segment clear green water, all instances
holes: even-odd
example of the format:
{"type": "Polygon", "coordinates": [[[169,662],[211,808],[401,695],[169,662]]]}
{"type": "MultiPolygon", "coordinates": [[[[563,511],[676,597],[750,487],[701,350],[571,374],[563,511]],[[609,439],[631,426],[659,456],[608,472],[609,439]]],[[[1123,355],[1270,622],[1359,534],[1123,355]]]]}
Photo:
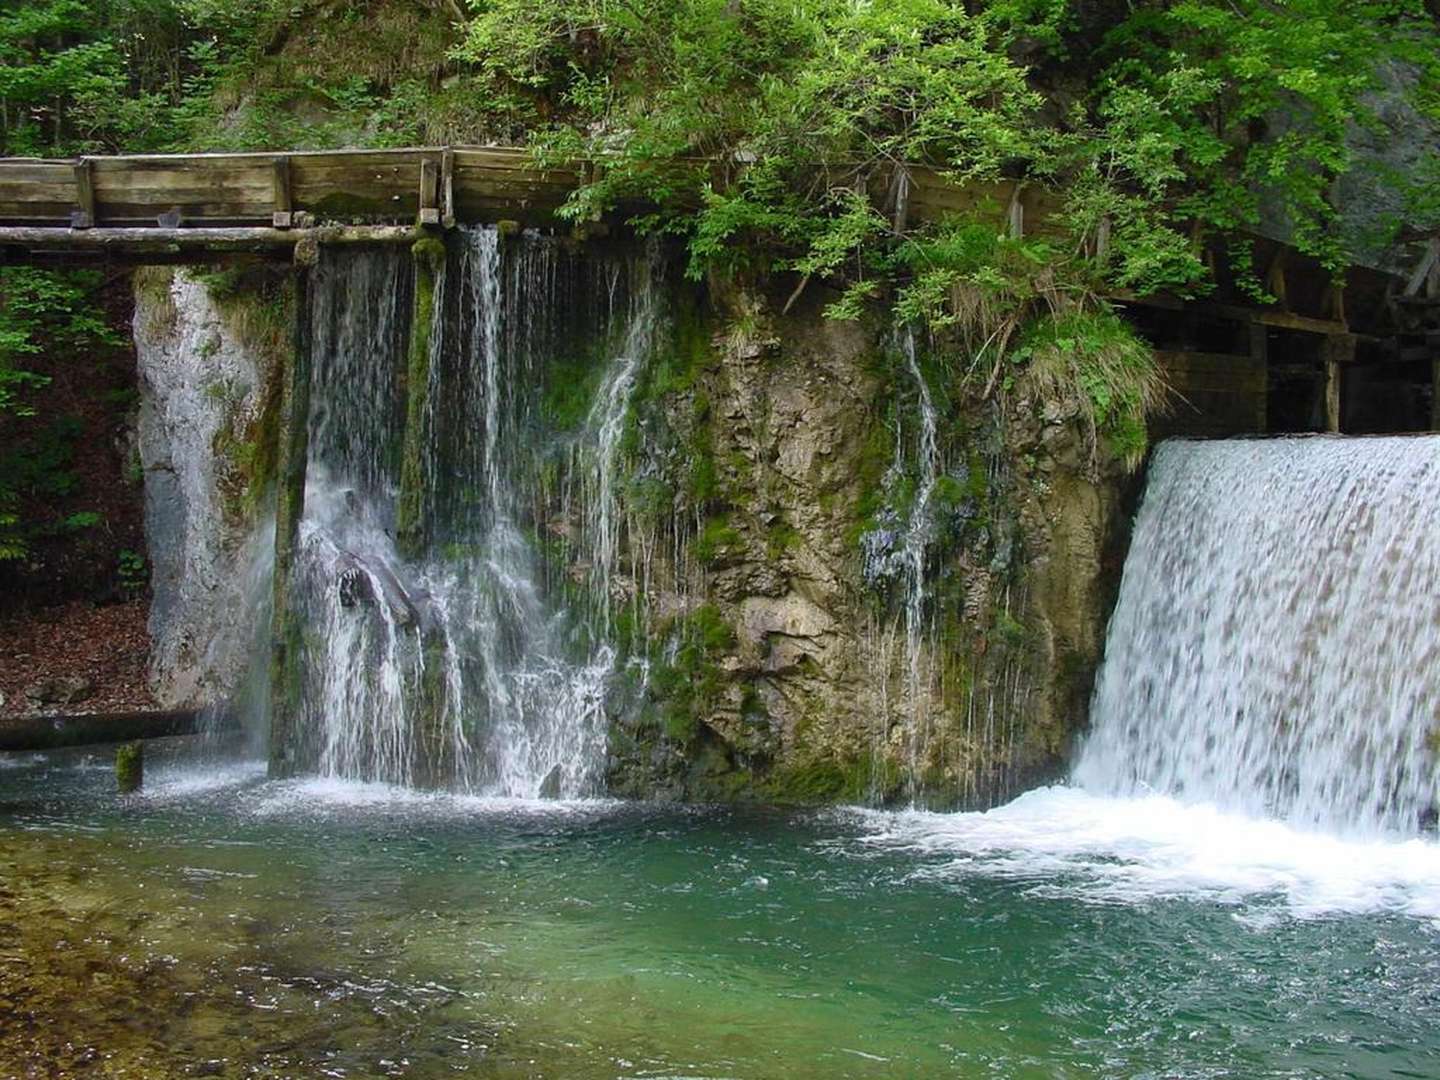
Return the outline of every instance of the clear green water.
{"type": "MultiPolygon", "coordinates": [[[[42,1053],[75,1075],[635,1077],[1179,1077],[1440,1076],[1440,935],[1433,916],[1415,915],[1440,889],[1433,844],[1383,845],[1385,858],[1407,863],[1374,876],[1334,863],[1377,845],[1322,846],[1308,871],[1291,854],[1265,856],[1270,876],[1165,861],[1181,849],[1204,859],[1203,819],[1182,815],[1189,833],[1143,851],[1063,792],[1040,796],[1005,816],[777,812],[603,804],[501,804],[314,783],[268,784],[248,770],[168,769],[151,758],[148,795],[118,800],[107,764],[10,762],[0,770],[0,1076],[24,1075],[42,1053]]],[[[1142,814],[1108,803],[1103,814],[1142,814]]]]}

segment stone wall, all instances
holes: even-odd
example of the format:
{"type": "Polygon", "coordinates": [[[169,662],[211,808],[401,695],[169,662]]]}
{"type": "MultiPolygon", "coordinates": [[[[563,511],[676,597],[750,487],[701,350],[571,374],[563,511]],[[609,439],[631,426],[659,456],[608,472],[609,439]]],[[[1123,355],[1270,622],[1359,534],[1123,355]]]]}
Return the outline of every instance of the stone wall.
{"type": "Polygon", "coordinates": [[[966,375],[966,361],[944,342],[931,343],[922,367],[936,410],[941,465],[924,550],[925,586],[916,609],[898,562],[916,481],[918,389],[902,364],[893,330],[825,319],[818,299],[781,316],[784,298],[726,286],[703,310],[686,315],[637,391],[630,483],[632,542],[646,553],[634,576],[648,645],[632,664],[613,705],[610,781],[617,793],[691,799],[862,800],[984,806],[1060,772],[1069,741],[1082,724],[1118,575],[1121,505],[1129,480],[1089,443],[1075,404],[1041,402],[1019,385],[984,400],[982,381],[966,375]],[[912,648],[911,620],[922,629],[912,648]]]}

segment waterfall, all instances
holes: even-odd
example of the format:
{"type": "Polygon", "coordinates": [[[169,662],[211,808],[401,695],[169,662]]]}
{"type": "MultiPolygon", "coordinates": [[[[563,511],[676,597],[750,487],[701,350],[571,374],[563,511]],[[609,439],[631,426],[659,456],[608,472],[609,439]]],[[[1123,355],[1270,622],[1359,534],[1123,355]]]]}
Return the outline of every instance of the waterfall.
{"type": "Polygon", "coordinates": [[[615,585],[614,576],[620,548],[620,505],[615,483],[622,440],[630,410],[631,399],[643,361],[652,352],[659,321],[659,290],[653,287],[658,271],[659,248],[652,246],[645,261],[636,264],[632,307],[618,358],[609,366],[587,417],[577,465],[582,479],[585,534],[588,541],[589,578],[593,594],[600,599],[603,633],[608,634],[615,585]]]}
{"type": "Polygon", "coordinates": [[[915,494],[906,525],[901,553],[904,570],[904,612],[906,679],[906,698],[909,714],[908,750],[912,799],[918,796],[924,753],[930,737],[930,677],[925,647],[926,627],[926,551],[933,534],[931,503],[940,470],[936,433],[936,415],[928,385],[919,366],[913,329],[907,327],[902,336],[902,352],[918,392],[919,430],[916,462],[919,474],[915,494]]]}
{"type": "Polygon", "coordinates": [[[1440,437],[1313,438],[1164,443],[1154,455],[1094,696],[1093,729],[1073,770],[1076,783],[1099,794],[1128,795],[1153,791],[1226,809],[1343,831],[1415,831],[1434,811],[1437,796],[1436,739],[1440,717],[1440,607],[1440,437]]]}
{"type": "MultiPolygon", "coordinates": [[[[613,424],[588,425],[580,437],[601,472],[594,500],[613,500],[614,446],[639,364],[649,348],[659,313],[651,269],[634,273],[632,260],[586,253],[541,235],[501,237],[495,229],[459,229],[437,285],[421,461],[422,551],[403,556],[394,541],[405,416],[404,355],[413,287],[409,257],[385,252],[327,252],[312,293],[315,362],[305,511],[292,590],[303,642],[298,760],[325,775],[516,796],[587,794],[597,788],[605,752],[604,686],[614,655],[603,634],[590,634],[555,593],[550,506],[561,436],[547,428],[542,400],[556,363],[600,365],[604,371],[594,413],[621,410],[613,424]]],[[[609,524],[604,526],[609,562],[619,539],[609,524]]],[[[586,506],[587,515],[613,521],[614,509],[586,506]]]]}

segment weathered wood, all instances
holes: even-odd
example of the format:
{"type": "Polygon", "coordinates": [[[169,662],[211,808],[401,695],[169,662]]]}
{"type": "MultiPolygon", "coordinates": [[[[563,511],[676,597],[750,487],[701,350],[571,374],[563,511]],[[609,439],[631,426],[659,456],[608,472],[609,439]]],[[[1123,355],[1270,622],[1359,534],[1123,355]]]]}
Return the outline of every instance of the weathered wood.
{"type": "Polygon", "coordinates": [[[82,158],[74,165],[74,178],[77,208],[71,215],[71,227],[75,229],[89,229],[97,223],[96,204],[91,163],[88,158],[82,158]]]}
{"type": "Polygon", "coordinates": [[[1177,435],[1214,436],[1261,433],[1265,431],[1268,382],[1267,366],[1263,358],[1190,351],[1157,351],[1155,358],[1175,394],[1176,401],[1168,414],[1154,418],[1151,425],[1154,437],[1177,435]]]}
{"type": "Polygon", "coordinates": [[[425,159],[420,162],[418,200],[418,223],[422,226],[435,226],[440,224],[439,193],[439,163],[432,159],[425,159]]]}
{"type": "Polygon", "coordinates": [[[0,246],[24,247],[41,250],[73,250],[178,252],[194,248],[234,251],[262,251],[275,248],[291,248],[307,237],[321,244],[372,244],[405,242],[413,239],[413,230],[407,226],[347,226],[329,225],[303,229],[278,229],[271,227],[190,227],[170,228],[148,227],[100,227],[73,232],[69,229],[38,226],[0,226],[0,246]]]}
{"type": "Polygon", "coordinates": [[[1025,218],[1024,205],[1022,201],[1023,185],[1017,184],[1012,194],[1007,213],[1007,228],[1009,236],[1013,239],[1022,239],[1025,233],[1025,218]]]}
{"type": "Polygon", "coordinates": [[[1420,295],[1421,290],[1436,269],[1440,267],[1440,236],[1429,240],[1418,263],[1407,280],[1402,293],[1407,297],[1414,297],[1420,295]]]}
{"type": "MultiPolygon", "coordinates": [[[[126,742],[135,740],[196,734],[202,727],[202,711],[194,709],[161,711],[145,711],[37,717],[6,721],[0,728],[0,752],[22,752],[45,751],[78,746],[126,742]]],[[[230,722],[222,720],[216,728],[225,728],[230,722]]]]}
{"type": "Polygon", "coordinates": [[[1282,248],[1274,257],[1267,272],[1265,284],[1266,289],[1275,297],[1276,302],[1283,311],[1288,311],[1289,306],[1286,274],[1287,252],[1282,248]]]}
{"type": "Polygon", "coordinates": [[[272,170],[273,205],[272,212],[272,226],[281,229],[289,229],[293,223],[293,204],[291,187],[289,158],[285,156],[274,158],[272,170]]]}
{"type": "Polygon", "coordinates": [[[454,151],[448,147],[443,150],[441,166],[441,187],[440,198],[441,224],[447,229],[455,227],[456,221],[454,191],[455,157],[454,151]]]}
{"type": "Polygon", "coordinates": [[[1354,363],[1356,351],[1356,341],[1353,335],[1339,334],[1326,337],[1322,351],[1325,372],[1324,393],[1324,407],[1325,431],[1338,434],[1341,430],[1342,414],[1343,367],[1354,363]]]}

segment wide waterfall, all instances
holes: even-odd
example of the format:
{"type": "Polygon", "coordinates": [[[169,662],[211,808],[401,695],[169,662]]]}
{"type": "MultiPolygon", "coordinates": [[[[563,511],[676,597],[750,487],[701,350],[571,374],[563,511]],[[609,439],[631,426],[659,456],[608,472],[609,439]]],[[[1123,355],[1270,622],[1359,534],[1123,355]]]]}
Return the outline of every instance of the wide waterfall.
{"type": "Polygon", "coordinates": [[[406,438],[405,344],[415,285],[409,256],[385,252],[327,252],[313,288],[314,369],[305,510],[292,592],[302,639],[298,762],[325,775],[509,796],[578,795],[597,790],[605,749],[603,684],[614,658],[603,625],[588,625],[558,599],[570,570],[553,550],[576,538],[611,562],[617,539],[610,472],[633,381],[660,318],[654,259],[584,254],[554,238],[460,229],[437,282],[421,446],[406,438]],[[559,381],[590,378],[595,371],[605,389],[578,437],[558,429],[545,404],[559,381]],[[565,468],[579,461],[592,467],[573,525],[549,517],[565,468]],[[419,542],[396,542],[402,476],[419,476],[419,542]]]}
{"type": "Polygon", "coordinates": [[[1316,438],[1165,443],[1155,453],[1095,691],[1092,728],[1073,775],[1085,789],[1114,796],[1152,792],[1338,831],[1415,831],[1433,817],[1437,793],[1436,742],[1440,729],[1440,686],[1434,678],[1440,659],[1440,437],[1351,438],[1316,438]]]}

